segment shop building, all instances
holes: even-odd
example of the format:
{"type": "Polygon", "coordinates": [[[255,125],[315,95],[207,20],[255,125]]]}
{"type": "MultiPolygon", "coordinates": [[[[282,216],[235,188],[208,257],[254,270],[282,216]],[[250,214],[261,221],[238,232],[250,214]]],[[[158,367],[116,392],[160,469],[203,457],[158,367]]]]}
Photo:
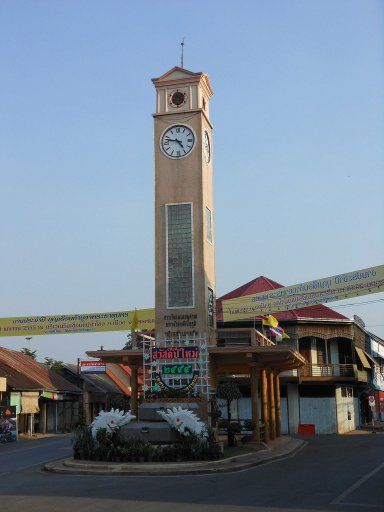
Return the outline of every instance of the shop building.
{"type": "Polygon", "coordinates": [[[25,433],[31,435],[35,433],[59,433],[70,432],[79,419],[81,390],[62,376],[51,370],[45,365],[20,352],[0,347],[0,377],[6,378],[6,391],[2,393],[1,405],[8,406],[16,406],[19,433],[25,433]]]}

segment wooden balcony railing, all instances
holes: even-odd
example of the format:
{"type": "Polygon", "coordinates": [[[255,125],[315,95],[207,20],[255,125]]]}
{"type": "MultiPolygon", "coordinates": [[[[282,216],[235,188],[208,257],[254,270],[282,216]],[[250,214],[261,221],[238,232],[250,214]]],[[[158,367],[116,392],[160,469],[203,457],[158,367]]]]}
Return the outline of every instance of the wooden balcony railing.
{"type": "Polygon", "coordinates": [[[299,371],[301,377],[355,377],[354,364],[336,364],[316,365],[308,364],[301,367],[299,371]]]}
{"type": "Polygon", "coordinates": [[[239,329],[218,330],[217,338],[217,345],[222,347],[233,346],[275,346],[275,343],[260,332],[255,329],[241,328],[237,328],[239,329]]]}

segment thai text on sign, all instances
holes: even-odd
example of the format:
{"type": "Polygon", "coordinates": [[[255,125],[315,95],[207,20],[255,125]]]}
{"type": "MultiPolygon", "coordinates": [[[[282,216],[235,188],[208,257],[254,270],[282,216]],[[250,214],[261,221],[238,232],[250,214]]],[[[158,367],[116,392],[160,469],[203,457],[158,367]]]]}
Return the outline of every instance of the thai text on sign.
{"type": "Polygon", "coordinates": [[[271,290],[238,298],[226,300],[222,302],[224,321],[230,321],[251,318],[263,314],[291,310],[314,305],[343,300],[348,298],[376,293],[384,291],[384,265],[382,265],[324,278],[271,290]]]}
{"type": "Polygon", "coordinates": [[[80,373],[85,374],[106,373],[106,363],[102,361],[81,361],[80,364],[80,373]]]}
{"type": "Polygon", "coordinates": [[[165,375],[173,375],[188,374],[192,374],[192,365],[190,364],[178,364],[168,365],[166,364],[162,366],[162,373],[165,375]]]}
{"type": "Polygon", "coordinates": [[[66,315],[52,315],[21,317],[0,318],[0,336],[18,336],[43,335],[98,332],[131,330],[135,313],[137,318],[137,325],[133,328],[142,329],[153,329],[155,325],[155,309],[150,309],[97,313],[93,313],[66,315]]]}
{"type": "Polygon", "coordinates": [[[152,360],[159,360],[163,359],[167,360],[178,359],[197,359],[199,356],[199,348],[195,346],[193,347],[180,347],[160,348],[156,348],[152,350],[152,360]]]}

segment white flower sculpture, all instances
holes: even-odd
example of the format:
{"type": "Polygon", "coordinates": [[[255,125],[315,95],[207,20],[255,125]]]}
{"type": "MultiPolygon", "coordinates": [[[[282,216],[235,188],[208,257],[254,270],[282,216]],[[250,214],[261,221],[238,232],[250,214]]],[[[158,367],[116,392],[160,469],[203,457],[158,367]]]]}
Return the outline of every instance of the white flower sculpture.
{"type": "Polygon", "coordinates": [[[118,429],[132,420],[136,418],[136,416],[132,415],[130,409],[126,414],[124,410],[115,409],[111,409],[109,412],[101,411],[91,424],[91,429],[92,435],[95,439],[96,435],[98,429],[104,428],[110,433],[118,429]]]}
{"type": "Polygon", "coordinates": [[[206,437],[208,436],[206,425],[189,409],[184,409],[181,407],[174,407],[171,409],[167,409],[167,412],[160,410],[156,412],[176,430],[181,434],[187,437],[190,433],[206,437]]]}

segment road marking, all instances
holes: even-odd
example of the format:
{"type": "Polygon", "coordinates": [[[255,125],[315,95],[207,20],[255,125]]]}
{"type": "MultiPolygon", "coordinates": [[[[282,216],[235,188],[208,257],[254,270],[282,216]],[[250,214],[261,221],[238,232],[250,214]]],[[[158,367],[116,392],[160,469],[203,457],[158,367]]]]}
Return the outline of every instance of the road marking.
{"type": "MultiPolygon", "coordinates": [[[[332,501],[331,502],[330,504],[344,504],[346,503],[341,503],[344,498],[345,498],[357,489],[365,482],[374,475],[382,469],[384,468],[384,462],[377,467],[373,470],[357,481],[332,501]]],[[[362,504],[361,506],[367,506],[363,504],[362,504]]]]}
{"type": "Polygon", "coordinates": [[[354,506],[362,508],[367,508],[365,507],[372,508],[378,508],[382,511],[383,505],[379,505],[362,503],[355,503],[343,502],[343,503],[339,505],[346,506],[354,506]]]}

